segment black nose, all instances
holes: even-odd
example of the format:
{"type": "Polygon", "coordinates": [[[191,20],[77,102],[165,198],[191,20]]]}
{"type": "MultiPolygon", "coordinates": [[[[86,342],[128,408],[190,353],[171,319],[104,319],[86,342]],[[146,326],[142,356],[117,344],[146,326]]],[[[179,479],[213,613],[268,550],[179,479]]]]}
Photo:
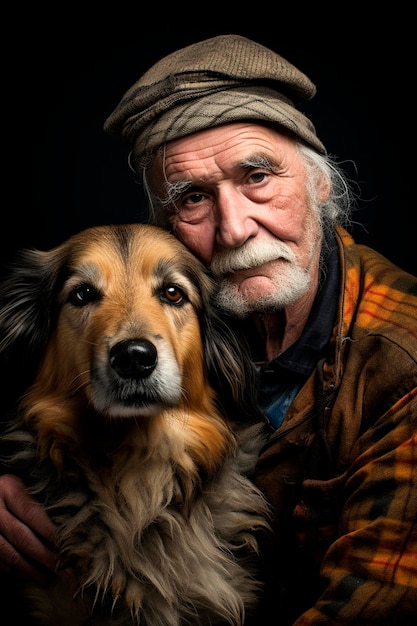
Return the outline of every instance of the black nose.
{"type": "Polygon", "coordinates": [[[154,345],[149,341],[145,339],[134,339],[122,341],[114,345],[110,352],[110,365],[121,377],[137,379],[144,378],[150,375],[157,365],[157,351],[154,345]]]}

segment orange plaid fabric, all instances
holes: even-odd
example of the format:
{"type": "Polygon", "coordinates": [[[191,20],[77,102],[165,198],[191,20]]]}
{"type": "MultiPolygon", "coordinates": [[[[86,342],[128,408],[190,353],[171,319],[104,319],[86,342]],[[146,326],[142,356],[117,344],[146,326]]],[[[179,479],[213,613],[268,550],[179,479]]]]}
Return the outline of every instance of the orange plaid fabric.
{"type": "Polygon", "coordinates": [[[274,506],[277,543],[274,550],[268,545],[266,567],[270,572],[264,624],[306,626],[379,625],[409,625],[417,623],[417,280],[368,247],[356,244],[345,230],[337,229],[342,271],[342,284],[337,318],[329,352],[296,397],[281,427],[273,436],[259,459],[256,480],[274,506]]]}

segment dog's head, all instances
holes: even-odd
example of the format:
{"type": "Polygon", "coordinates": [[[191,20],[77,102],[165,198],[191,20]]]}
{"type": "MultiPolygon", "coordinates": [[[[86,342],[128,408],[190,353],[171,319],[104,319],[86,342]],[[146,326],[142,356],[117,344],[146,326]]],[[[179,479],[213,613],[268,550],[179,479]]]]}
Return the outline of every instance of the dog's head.
{"type": "Polygon", "coordinates": [[[171,234],[154,226],[136,224],[94,227],[77,234],[50,251],[26,250],[0,288],[0,352],[8,365],[10,377],[34,377],[29,394],[31,412],[47,414],[48,402],[51,408],[51,420],[58,421],[60,408],[72,405],[78,412],[88,405],[93,412],[110,419],[149,418],[170,407],[198,410],[206,403],[214,403],[223,417],[246,421],[253,419],[256,411],[252,365],[239,342],[213,306],[215,286],[202,264],[171,234]]]}

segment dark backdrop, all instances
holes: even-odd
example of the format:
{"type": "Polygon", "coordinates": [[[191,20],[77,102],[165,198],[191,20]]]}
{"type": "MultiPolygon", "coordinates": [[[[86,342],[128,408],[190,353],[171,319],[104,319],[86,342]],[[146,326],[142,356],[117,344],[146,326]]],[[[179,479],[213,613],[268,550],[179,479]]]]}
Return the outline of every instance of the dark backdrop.
{"type": "Polygon", "coordinates": [[[64,13],[41,18],[25,14],[23,25],[17,17],[2,26],[14,34],[3,56],[3,167],[4,195],[1,234],[1,262],[5,263],[19,246],[50,248],[72,233],[92,224],[141,220],[143,202],[141,190],[127,164],[127,146],[104,133],[101,126],[126,89],[159,57],[179,47],[216,34],[232,32],[251,37],[283,54],[314,81],[319,93],[305,108],[327,150],[341,162],[348,176],[360,184],[361,194],[355,214],[353,232],[357,240],[375,247],[405,269],[417,275],[417,258],[411,224],[415,173],[410,152],[413,148],[415,119],[413,94],[414,54],[409,36],[412,18],[403,14],[364,24],[359,16],[347,26],[342,13],[312,22],[300,12],[300,23],[263,12],[259,29],[248,14],[244,28],[235,23],[207,27],[202,6],[198,20],[191,14],[192,28],[176,28],[176,24],[187,21],[185,15],[165,19],[161,27],[125,12],[122,20],[109,14],[87,19],[82,13],[69,15],[64,13]]]}

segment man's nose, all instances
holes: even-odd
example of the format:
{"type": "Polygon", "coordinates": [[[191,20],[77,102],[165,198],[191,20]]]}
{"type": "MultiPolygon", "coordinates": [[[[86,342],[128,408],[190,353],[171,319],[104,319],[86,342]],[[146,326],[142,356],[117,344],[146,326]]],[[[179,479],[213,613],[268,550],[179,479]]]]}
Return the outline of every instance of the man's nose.
{"type": "Polygon", "coordinates": [[[230,248],[238,247],[251,237],[255,236],[258,231],[258,224],[254,217],[253,208],[253,203],[243,196],[238,191],[229,189],[220,191],[217,198],[216,241],[221,247],[230,248]]]}

